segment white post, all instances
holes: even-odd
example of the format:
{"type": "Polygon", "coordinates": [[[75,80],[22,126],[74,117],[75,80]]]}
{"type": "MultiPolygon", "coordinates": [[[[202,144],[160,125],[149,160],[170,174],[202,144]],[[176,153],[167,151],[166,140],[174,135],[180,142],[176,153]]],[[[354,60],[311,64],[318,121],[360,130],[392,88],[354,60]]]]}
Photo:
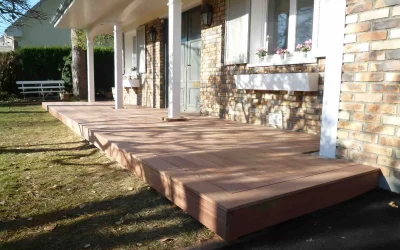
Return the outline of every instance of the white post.
{"type": "Polygon", "coordinates": [[[122,76],[123,72],[122,65],[122,53],[123,41],[122,32],[120,23],[115,23],[114,26],[114,52],[115,84],[115,109],[122,109],[123,107],[123,93],[122,76]]]}
{"type": "Polygon", "coordinates": [[[320,149],[320,155],[329,158],[336,158],[336,152],[337,134],[338,126],[340,97],[342,76],[343,58],[343,51],[344,37],[346,0],[341,0],[339,1],[330,1],[328,7],[329,11],[328,16],[322,18],[336,21],[330,21],[328,29],[330,34],[329,42],[329,50],[327,50],[324,83],[323,105],[321,130],[320,149]]]}
{"type": "Polygon", "coordinates": [[[169,5],[169,72],[169,97],[168,118],[175,119],[180,118],[180,110],[181,74],[181,26],[182,16],[182,0],[169,0],[168,7],[169,5]]]}
{"type": "Polygon", "coordinates": [[[88,102],[90,103],[95,102],[95,94],[94,75],[94,50],[93,46],[94,46],[93,42],[94,38],[93,37],[90,33],[90,31],[86,31],[87,43],[87,64],[88,92],[88,102]]]}

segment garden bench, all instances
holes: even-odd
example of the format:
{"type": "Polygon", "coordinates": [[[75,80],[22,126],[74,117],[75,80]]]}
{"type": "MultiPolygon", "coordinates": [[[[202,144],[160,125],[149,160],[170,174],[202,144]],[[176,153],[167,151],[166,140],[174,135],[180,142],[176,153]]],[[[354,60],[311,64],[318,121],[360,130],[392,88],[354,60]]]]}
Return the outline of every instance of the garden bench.
{"type": "Polygon", "coordinates": [[[60,80],[48,80],[44,81],[17,81],[18,89],[20,89],[22,94],[24,95],[24,100],[27,94],[40,94],[44,100],[47,95],[52,94],[56,94],[63,93],[65,88],[64,83],[64,81],[60,80]]]}

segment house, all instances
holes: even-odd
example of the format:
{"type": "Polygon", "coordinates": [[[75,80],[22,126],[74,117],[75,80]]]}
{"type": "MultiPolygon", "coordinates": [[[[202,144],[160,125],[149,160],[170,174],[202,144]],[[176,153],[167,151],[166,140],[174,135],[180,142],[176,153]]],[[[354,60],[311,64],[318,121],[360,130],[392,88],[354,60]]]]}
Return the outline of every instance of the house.
{"type": "Polygon", "coordinates": [[[14,51],[14,45],[15,47],[14,41],[13,39],[6,36],[6,35],[2,35],[4,36],[0,37],[0,52],[14,51]]]}
{"type": "Polygon", "coordinates": [[[21,17],[14,23],[23,22],[24,26],[12,25],[7,28],[4,33],[3,38],[12,43],[12,51],[20,47],[33,46],[70,46],[71,42],[70,31],[65,29],[55,29],[51,23],[49,17],[53,16],[59,6],[60,6],[61,0],[40,0],[32,9],[38,10],[48,16],[48,20],[38,20],[21,17]]]}
{"type": "Polygon", "coordinates": [[[329,158],[342,158],[380,168],[383,172],[379,186],[396,192],[400,190],[400,0],[370,0],[362,1],[340,0],[177,0],[162,1],[157,0],[66,0],[54,20],[55,26],[59,28],[83,29],[87,31],[88,56],[89,102],[94,102],[93,56],[93,39],[94,35],[114,33],[115,51],[115,109],[122,109],[125,103],[168,110],[168,119],[175,120],[188,112],[246,123],[277,126],[284,129],[317,134],[320,138],[320,155],[329,158]],[[296,51],[302,43],[305,47],[311,43],[312,50],[307,52],[296,51]],[[262,48],[269,53],[261,60],[256,54],[262,48]],[[277,55],[276,51],[288,50],[290,55],[277,55]]]}

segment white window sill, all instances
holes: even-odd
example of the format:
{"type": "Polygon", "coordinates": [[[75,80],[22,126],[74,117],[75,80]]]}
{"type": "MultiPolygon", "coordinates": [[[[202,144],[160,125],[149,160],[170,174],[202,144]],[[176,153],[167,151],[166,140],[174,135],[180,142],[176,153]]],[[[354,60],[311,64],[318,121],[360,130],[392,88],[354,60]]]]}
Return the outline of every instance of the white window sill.
{"type": "Polygon", "coordinates": [[[310,64],[317,63],[317,58],[313,57],[310,55],[306,57],[298,53],[288,55],[285,59],[278,55],[274,55],[266,56],[263,61],[251,63],[247,65],[250,68],[254,67],[275,66],[289,65],[306,64],[310,64]]]}

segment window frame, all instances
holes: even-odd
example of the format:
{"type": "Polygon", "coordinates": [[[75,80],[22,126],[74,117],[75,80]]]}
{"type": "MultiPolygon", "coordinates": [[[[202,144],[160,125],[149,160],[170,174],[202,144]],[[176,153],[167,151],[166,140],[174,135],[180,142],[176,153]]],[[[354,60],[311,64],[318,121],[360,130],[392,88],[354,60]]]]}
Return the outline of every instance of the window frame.
{"type": "MultiPolygon", "coordinates": [[[[317,57],[323,57],[323,53],[318,48],[317,44],[316,44],[319,33],[320,23],[320,0],[314,0],[313,27],[312,35],[313,45],[312,50],[309,52],[310,56],[304,57],[301,52],[296,51],[297,15],[297,0],[290,0],[288,27],[288,49],[292,54],[285,59],[273,54],[270,54],[266,56],[267,61],[260,62],[255,54],[254,46],[253,42],[257,40],[260,45],[268,50],[269,43],[268,38],[269,37],[268,28],[270,28],[268,24],[269,18],[268,7],[271,0],[261,0],[264,7],[262,15],[265,20],[264,27],[262,27],[263,31],[260,39],[260,34],[254,35],[254,30],[257,29],[253,27],[253,5],[256,0],[251,0],[251,4],[249,16],[250,16],[248,33],[249,41],[247,46],[248,54],[248,59],[246,63],[244,62],[241,64],[246,64],[250,67],[280,65],[303,64],[317,63],[317,57]]],[[[231,65],[235,64],[228,61],[226,56],[228,51],[225,51],[225,65],[231,65]]],[[[229,4],[227,7],[227,15],[229,12],[229,4]]],[[[227,28],[225,37],[227,36],[228,30],[227,28]]],[[[227,50],[228,46],[224,46],[227,50]]],[[[226,26],[228,26],[227,22],[226,26]]]]}
{"type": "Polygon", "coordinates": [[[244,58],[236,58],[232,57],[231,52],[228,50],[230,46],[229,45],[230,41],[228,32],[229,33],[231,26],[230,19],[231,13],[231,9],[230,11],[231,5],[230,0],[226,0],[225,19],[225,34],[224,41],[225,39],[224,52],[224,64],[227,65],[248,64],[250,61],[250,53],[251,31],[251,11],[252,1],[254,0],[248,0],[248,3],[247,3],[243,1],[243,4],[248,4],[249,11],[248,15],[247,40],[246,47],[247,45],[247,50],[245,54],[244,53],[244,58]]]}
{"type": "Polygon", "coordinates": [[[137,44],[136,34],[136,30],[132,30],[124,33],[123,46],[123,54],[124,76],[135,77],[137,76],[137,49],[136,42],[137,44]],[[131,69],[136,68],[136,71],[131,69]]]}

